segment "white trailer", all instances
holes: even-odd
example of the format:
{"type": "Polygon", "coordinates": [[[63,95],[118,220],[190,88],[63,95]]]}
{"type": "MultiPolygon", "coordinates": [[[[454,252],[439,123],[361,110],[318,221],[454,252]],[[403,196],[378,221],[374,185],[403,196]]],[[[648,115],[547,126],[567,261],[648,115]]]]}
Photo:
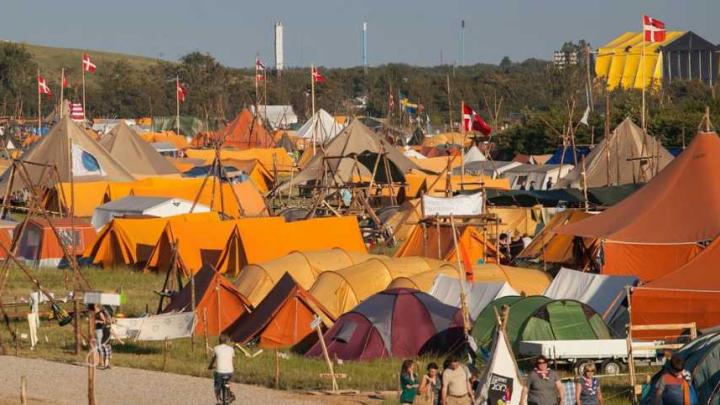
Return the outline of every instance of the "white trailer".
{"type": "MultiPolygon", "coordinates": [[[[602,339],[598,340],[567,340],[545,341],[523,341],[518,344],[518,356],[523,358],[543,355],[550,360],[560,364],[568,364],[580,372],[583,365],[591,361],[598,365],[598,370],[604,374],[620,374],[623,364],[627,364],[627,341],[623,339],[602,339]]],[[[660,345],[664,342],[633,342],[633,356],[636,363],[653,364],[663,363],[662,349],[648,349],[648,346],[660,345]]]]}

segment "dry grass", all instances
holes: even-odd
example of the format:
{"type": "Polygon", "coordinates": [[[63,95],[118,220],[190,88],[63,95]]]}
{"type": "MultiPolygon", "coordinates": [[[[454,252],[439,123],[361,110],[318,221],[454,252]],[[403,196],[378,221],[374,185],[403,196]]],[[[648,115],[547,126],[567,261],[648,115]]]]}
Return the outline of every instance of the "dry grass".
{"type": "MultiPolygon", "coordinates": [[[[197,376],[210,376],[207,366],[208,359],[204,350],[205,342],[203,337],[196,337],[192,346],[190,339],[172,340],[166,353],[163,342],[138,342],[114,346],[113,364],[117,365],[197,376]]],[[[94,289],[111,291],[122,288],[128,303],[120,311],[127,316],[141,316],[148,309],[152,314],[157,309],[158,297],[153,291],[161,289],[165,277],[157,274],[133,272],[127,269],[103,270],[82,270],[94,289]]],[[[376,361],[348,362],[336,366],[336,372],[348,375],[340,381],[340,388],[366,391],[396,390],[401,359],[385,359],[376,361]]],[[[279,388],[285,390],[313,390],[330,388],[329,380],[319,377],[328,371],[325,362],[317,359],[308,359],[299,354],[283,351],[284,356],[279,361],[280,374],[279,388]]],[[[85,354],[73,355],[73,330],[71,326],[60,327],[53,321],[43,321],[39,335],[41,342],[38,350],[30,351],[27,340],[21,340],[18,355],[71,363],[83,361],[85,354]]],[[[251,384],[274,387],[276,367],[274,351],[266,351],[254,358],[245,358],[239,351],[236,363],[236,381],[251,384]]],[[[607,404],[627,404],[628,385],[626,376],[602,379],[607,404]]],[[[36,272],[37,279],[59,297],[65,294],[65,275],[62,271],[46,269],[36,272]]],[[[13,269],[6,289],[5,300],[17,296],[26,296],[30,289],[29,283],[19,270],[13,269]]],[[[27,323],[17,322],[11,325],[17,328],[19,333],[27,333],[27,323]]],[[[422,369],[430,360],[441,364],[443,359],[421,358],[419,362],[422,369]]],[[[4,341],[8,342],[7,330],[3,326],[0,330],[4,341]]],[[[211,337],[208,345],[213,346],[217,340],[211,337]]],[[[15,348],[9,347],[10,354],[14,353],[15,348]]]]}

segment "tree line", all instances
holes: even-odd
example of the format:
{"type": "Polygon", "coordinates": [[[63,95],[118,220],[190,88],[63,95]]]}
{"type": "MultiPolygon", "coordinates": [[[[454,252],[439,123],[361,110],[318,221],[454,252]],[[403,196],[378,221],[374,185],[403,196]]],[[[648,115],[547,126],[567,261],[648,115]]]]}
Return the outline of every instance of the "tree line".
{"type": "MultiPolygon", "coordinates": [[[[585,87],[588,82],[584,65],[557,68],[550,62],[534,59],[514,63],[506,56],[498,65],[416,67],[403,64],[388,64],[369,68],[366,72],[362,67],[321,69],[327,81],[316,86],[316,106],[335,114],[388,117],[391,92],[396,114],[401,97],[406,97],[413,103],[420,104],[435,130],[446,131],[451,117],[454,123],[459,122],[461,100],[473,107],[492,125],[502,129],[494,139],[501,149],[531,154],[547,153],[558,147],[571,121],[579,144],[596,142],[603,138],[606,91],[602,82],[592,78],[593,107],[588,126],[577,125],[587,106],[585,87]]],[[[88,117],[105,118],[175,115],[175,76],[189,91],[180,113],[211,121],[231,120],[241,109],[262,101],[262,95],[267,91],[267,104],[291,104],[302,119],[311,115],[310,68],[287,68],[280,74],[269,72],[266,84],[260,83],[260,100],[256,99],[254,68],[241,69],[224,66],[209,53],[193,52],[180,58],[178,62],[160,61],[144,69],[123,61],[102,64],[87,84],[86,93],[88,117]]],[[[715,90],[698,82],[674,81],[660,90],[647,92],[648,130],[666,145],[676,146],[689,141],[697,130],[706,105],[710,107],[715,123],[719,120],[720,103],[715,96],[715,90]]],[[[0,43],[0,113],[4,116],[35,117],[37,113],[36,63],[22,44],[0,43]]],[[[640,122],[641,93],[637,90],[616,90],[610,93],[611,109],[610,122],[613,127],[628,116],[640,122]]],[[[54,92],[52,101],[43,103],[44,114],[49,114],[57,103],[59,92],[59,76],[46,78],[54,92]]],[[[81,90],[77,82],[66,90],[66,98],[79,102],[81,90]]],[[[68,68],[68,75],[77,78],[82,73],[68,68]]]]}

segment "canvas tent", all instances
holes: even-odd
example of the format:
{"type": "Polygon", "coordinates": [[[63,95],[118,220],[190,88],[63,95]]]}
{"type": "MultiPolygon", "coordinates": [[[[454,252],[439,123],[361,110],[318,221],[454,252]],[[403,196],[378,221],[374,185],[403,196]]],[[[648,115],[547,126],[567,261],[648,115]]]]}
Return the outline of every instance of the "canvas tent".
{"type": "Polygon", "coordinates": [[[181,290],[171,297],[170,303],[163,309],[163,313],[180,312],[192,312],[193,299],[192,286],[194,285],[196,324],[194,334],[201,335],[206,331],[205,326],[207,324],[207,334],[211,336],[217,336],[244,314],[250,311],[250,305],[225,277],[218,273],[210,266],[205,266],[194,275],[194,283],[187,283],[181,290]]]}
{"type": "Polygon", "coordinates": [[[527,297],[513,296],[505,296],[490,303],[480,314],[475,321],[472,334],[479,346],[488,346],[492,339],[493,331],[496,327],[496,320],[495,311],[500,311],[503,305],[508,305],[510,309],[507,328],[508,337],[512,345],[516,346],[519,341],[555,340],[610,339],[613,335],[600,315],[587,305],[573,300],[555,300],[542,296],[531,296],[527,297]]]}
{"type": "MultiPolygon", "coordinates": [[[[416,225],[414,230],[400,247],[396,250],[395,257],[401,257],[420,256],[452,262],[456,262],[457,256],[453,235],[453,228],[444,224],[437,226],[425,223],[416,225]]],[[[488,262],[497,262],[498,253],[494,245],[488,241],[482,231],[473,226],[459,226],[456,235],[458,245],[465,253],[472,264],[488,262]]]]}
{"type": "Polygon", "coordinates": [[[269,123],[270,127],[276,129],[280,128],[285,129],[290,127],[298,123],[298,118],[294,110],[292,105],[261,105],[257,105],[257,112],[255,104],[250,106],[250,110],[252,114],[261,118],[269,123]]]}
{"type": "Polygon", "coordinates": [[[100,145],[106,149],[119,163],[125,167],[136,177],[151,176],[174,175],[179,174],[176,168],[167,159],[162,156],[151,146],[146,142],[126,124],[123,120],[99,141],[100,145]]]}
{"type": "MultiPolygon", "coordinates": [[[[103,180],[112,181],[133,181],[133,177],[126,168],[108,153],[105,149],[92,139],[74,122],[69,117],[65,117],[51,129],[48,135],[44,136],[18,159],[22,162],[30,162],[57,167],[57,176],[45,167],[31,164],[25,165],[29,179],[33,184],[52,187],[57,182],[70,182],[71,175],[74,182],[82,182],[103,180]]],[[[21,176],[16,176],[11,191],[32,186],[21,176]]],[[[7,183],[10,179],[12,168],[8,168],[2,176],[2,188],[7,187],[7,183]]]]}
{"type": "Polygon", "coordinates": [[[564,226],[556,231],[561,234],[601,239],[603,246],[604,260],[603,273],[621,275],[635,275],[645,282],[655,280],[685,264],[699,252],[698,242],[713,240],[720,234],[720,184],[714,174],[720,172],[720,140],[715,133],[699,133],[685,150],[647,184],[629,197],[598,215],[564,226]]]}
{"type": "MultiPolygon", "coordinates": [[[[473,283],[462,281],[468,307],[469,314],[472,319],[476,319],[482,310],[491,302],[498,298],[506,296],[515,296],[520,295],[506,282],[483,282],[473,283]]],[[[461,292],[460,281],[456,278],[440,274],[435,279],[429,294],[446,304],[457,307],[461,307],[461,292]]]]}
{"type": "Polygon", "coordinates": [[[486,161],[487,159],[483,153],[476,147],[478,146],[473,145],[464,155],[464,160],[465,164],[466,164],[479,161],[486,161]]]}
{"type": "Polygon", "coordinates": [[[381,162],[377,166],[374,180],[375,184],[386,184],[390,182],[404,182],[405,174],[416,166],[395,147],[374,133],[356,118],[332,140],[325,147],[324,151],[318,151],[301,171],[290,181],[283,184],[279,189],[283,190],[312,181],[342,184],[364,181],[369,181],[373,174],[376,162],[381,162]]]}
{"type": "Polygon", "coordinates": [[[603,139],[585,158],[584,169],[582,164],[578,163],[574,170],[558,182],[555,182],[555,189],[570,188],[582,188],[584,170],[587,187],[597,187],[647,182],[672,161],[673,157],[660,143],[658,139],[647,134],[628,117],[612,131],[607,139],[603,139]]]}
{"type": "MultiPolygon", "coordinates": [[[[684,359],[685,363],[685,369],[691,374],[691,381],[695,389],[697,396],[697,403],[701,404],[716,405],[720,404],[720,333],[711,333],[693,341],[687,344],[680,349],[676,353],[684,359]]],[[[656,403],[654,396],[657,386],[665,367],[652,376],[648,391],[648,395],[643,397],[641,404],[646,405],[652,405],[656,403]]]]}
{"type": "Polygon", "coordinates": [[[312,148],[312,142],[315,142],[318,148],[333,139],[343,130],[344,126],[323,109],[321,108],[315,112],[315,114],[298,129],[297,133],[298,137],[306,140],[306,150],[312,148]]]}
{"type": "Polygon", "coordinates": [[[257,118],[247,109],[243,109],[233,121],[213,135],[216,140],[222,142],[223,146],[242,150],[256,148],[273,148],[275,143],[274,140],[268,131],[263,125],[261,121],[257,118]]]}
{"type": "Polygon", "coordinates": [[[52,224],[45,219],[39,218],[30,218],[23,231],[18,236],[17,257],[37,267],[56,267],[65,259],[65,255],[61,243],[67,248],[70,253],[77,256],[81,255],[87,246],[91,246],[95,241],[97,234],[89,223],[78,218],[73,219],[67,218],[52,218],[52,224]],[[52,226],[57,230],[58,235],[53,231],[52,226]]]}
{"type": "MultiPolygon", "coordinates": [[[[549,263],[558,263],[570,265],[575,264],[579,260],[574,256],[573,236],[556,233],[556,230],[566,225],[574,223],[589,217],[593,215],[581,210],[568,209],[555,214],[540,232],[535,236],[531,242],[518,256],[519,259],[532,260],[549,263]]],[[[585,247],[590,247],[593,239],[587,239],[583,241],[585,247]]]]}
{"type": "MultiPolygon", "coordinates": [[[[7,248],[10,249],[14,236],[15,229],[18,224],[16,222],[8,220],[0,220],[0,243],[7,248]]],[[[3,259],[7,257],[4,249],[0,249],[0,259],[3,259]]]]}
{"type": "Polygon", "coordinates": [[[273,260],[248,265],[243,268],[237,276],[236,287],[254,306],[258,306],[273,287],[283,276],[287,272],[300,287],[308,290],[316,280],[319,274],[325,271],[337,270],[348,267],[366,260],[371,256],[366,253],[355,252],[337,248],[325,250],[294,251],[273,260]]]}
{"type": "Polygon", "coordinates": [[[258,306],[252,312],[241,317],[224,332],[230,336],[233,341],[244,344],[256,339],[260,348],[275,348],[293,346],[300,344],[304,346],[317,340],[317,336],[314,330],[310,328],[310,324],[316,316],[320,318],[324,330],[333,325],[333,320],[320,302],[295,282],[290,274],[286,273],[258,306]]]}
{"type": "Polygon", "coordinates": [[[531,164],[522,164],[504,172],[503,176],[509,179],[510,183],[510,188],[514,190],[546,190],[551,188],[570,173],[574,166],[568,164],[564,165],[554,165],[548,164],[539,166],[531,164]]]}
{"type": "MultiPolygon", "coordinates": [[[[166,217],[189,213],[192,206],[192,201],[177,198],[165,197],[150,197],[128,196],[103,204],[95,209],[91,221],[94,228],[99,230],[114,218],[119,217],[135,216],[166,217]]],[[[196,204],[193,211],[198,213],[210,211],[209,207],[201,204],[196,204]]]]}
{"type": "MultiPolygon", "coordinates": [[[[339,318],[332,328],[323,335],[330,357],[345,360],[366,360],[391,357],[413,357],[427,353],[446,353],[458,348],[463,344],[462,315],[459,309],[442,303],[426,293],[404,289],[393,289],[384,291],[374,295],[348,313],[339,318]]],[[[317,357],[322,355],[320,344],[316,343],[308,352],[306,356],[317,357]]]]}

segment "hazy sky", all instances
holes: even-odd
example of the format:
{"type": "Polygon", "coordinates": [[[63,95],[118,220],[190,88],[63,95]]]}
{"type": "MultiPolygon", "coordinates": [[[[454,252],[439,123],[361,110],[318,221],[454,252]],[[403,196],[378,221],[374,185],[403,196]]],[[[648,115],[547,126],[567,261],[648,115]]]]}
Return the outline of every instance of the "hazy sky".
{"type": "Polygon", "coordinates": [[[692,30],[714,43],[720,42],[720,0],[288,0],[114,0],[0,0],[0,38],[54,46],[105,50],[136,54],[173,60],[186,53],[196,50],[210,53],[225,64],[236,67],[252,67],[257,52],[270,65],[273,61],[273,23],[282,20],[285,30],[285,62],[291,66],[315,64],[329,66],[352,66],[361,64],[361,27],[363,20],[368,22],[369,65],[398,62],[422,65],[439,65],[441,52],[446,63],[458,60],[460,19],[465,19],[465,63],[487,62],[498,63],[505,54],[515,61],[533,57],[549,59],[564,41],[585,38],[594,46],[601,45],[623,32],[641,30],[641,15],[645,13],[665,21],[669,29],[692,30]]]}

